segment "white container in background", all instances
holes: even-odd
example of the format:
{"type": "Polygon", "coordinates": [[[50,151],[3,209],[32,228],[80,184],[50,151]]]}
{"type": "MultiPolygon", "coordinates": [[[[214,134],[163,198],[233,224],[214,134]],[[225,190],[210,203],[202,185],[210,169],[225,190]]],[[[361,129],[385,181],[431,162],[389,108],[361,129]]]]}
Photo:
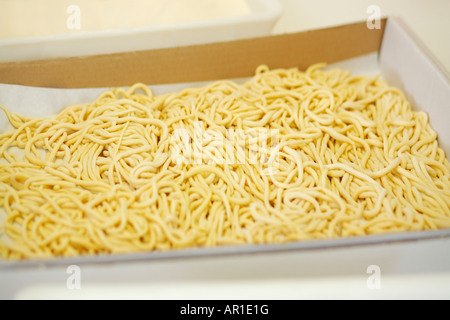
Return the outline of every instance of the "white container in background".
{"type": "Polygon", "coordinates": [[[88,31],[73,33],[25,37],[8,38],[0,39],[0,62],[15,62],[48,59],[104,54],[175,47],[182,46],[236,40],[270,35],[275,24],[283,12],[283,7],[280,0],[245,0],[250,12],[246,14],[209,20],[192,21],[170,24],[164,24],[114,29],[88,31]]]}

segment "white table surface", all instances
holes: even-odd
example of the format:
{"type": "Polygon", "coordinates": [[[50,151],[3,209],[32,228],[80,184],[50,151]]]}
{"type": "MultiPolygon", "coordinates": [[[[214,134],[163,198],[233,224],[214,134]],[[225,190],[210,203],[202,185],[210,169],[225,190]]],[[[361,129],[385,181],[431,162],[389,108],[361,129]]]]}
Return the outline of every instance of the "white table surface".
{"type": "MultiPolygon", "coordinates": [[[[305,251],[174,260],[81,265],[81,290],[68,290],[67,285],[67,266],[40,268],[33,267],[27,268],[0,270],[0,299],[22,298],[41,299],[89,298],[102,299],[280,299],[450,299],[450,240],[436,239],[400,243],[305,251]],[[367,273],[368,266],[379,266],[381,273],[379,290],[374,290],[367,284],[371,274],[367,273]]],[[[286,11],[274,29],[274,33],[293,32],[364,20],[368,17],[366,10],[369,5],[379,5],[382,15],[396,15],[403,18],[448,70],[450,70],[450,44],[448,40],[450,1],[446,0],[377,0],[315,1],[293,0],[283,0],[286,11]]]]}

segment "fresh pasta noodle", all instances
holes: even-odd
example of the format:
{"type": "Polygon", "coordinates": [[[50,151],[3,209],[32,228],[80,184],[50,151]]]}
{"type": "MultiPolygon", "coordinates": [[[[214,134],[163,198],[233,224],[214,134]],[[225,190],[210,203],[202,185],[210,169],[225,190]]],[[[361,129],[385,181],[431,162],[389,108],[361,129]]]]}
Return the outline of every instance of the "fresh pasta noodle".
{"type": "Polygon", "coordinates": [[[0,205],[4,211],[0,240],[0,252],[3,259],[23,259],[123,253],[228,245],[274,243],[446,228],[450,227],[450,166],[425,113],[413,111],[402,93],[377,77],[354,76],[347,71],[338,69],[326,70],[323,64],[316,64],[302,72],[295,68],[271,70],[261,65],[253,78],[241,85],[228,81],[218,81],[207,86],[156,96],[143,84],[137,84],[128,89],[114,89],[103,94],[93,103],[68,107],[53,117],[37,119],[11,113],[2,107],[15,130],[0,134],[0,205]]]}

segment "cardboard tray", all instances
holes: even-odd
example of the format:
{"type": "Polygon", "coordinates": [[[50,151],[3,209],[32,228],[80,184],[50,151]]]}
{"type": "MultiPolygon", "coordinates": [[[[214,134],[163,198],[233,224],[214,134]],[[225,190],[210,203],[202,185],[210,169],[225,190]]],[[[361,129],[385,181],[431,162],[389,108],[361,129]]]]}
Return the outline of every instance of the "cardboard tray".
{"type": "MultiPolygon", "coordinates": [[[[65,88],[86,88],[127,86],[136,82],[143,82],[150,85],[233,79],[252,76],[257,65],[264,63],[273,68],[294,66],[304,69],[317,62],[337,63],[367,55],[376,55],[377,65],[383,76],[389,83],[402,89],[416,110],[422,110],[429,114],[432,127],[438,133],[441,147],[450,155],[450,127],[446,123],[450,117],[450,76],[399,18],[390,17],[382,20],[380,29],[369,30],[364,22],[298,33],[203,45],[95,56],[14,63],[0,63],[0,83],[42,87],[65,88]]],[[[406,241],[419,241],[427,239],[442,239],[450,243],[450,229],[432,231],[410,232],[327,240],[316,240],[276,245],[251,245],[188,249],[179,251],[153,252],[134,254],[11,262],[7,261],[0,262],[0,268],[36,265],[56,265],[72,263],[80,264],[138,260],[165,259],[236,254],[244,254],[298,250],[318,250],[326,248],[372,245],[406,241]]]]}

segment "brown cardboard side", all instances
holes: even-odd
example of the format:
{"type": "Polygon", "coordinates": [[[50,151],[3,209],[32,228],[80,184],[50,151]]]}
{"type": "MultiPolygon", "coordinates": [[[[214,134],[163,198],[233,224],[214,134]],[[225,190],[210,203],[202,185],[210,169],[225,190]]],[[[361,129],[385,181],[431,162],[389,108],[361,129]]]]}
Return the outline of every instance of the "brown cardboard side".
{"type": "Polygon", "coordinates": [[[305,70],[309,65],[319,62],[332,63],[380,50],[386,19],[383,19],[380,29],[369,29],[364,22],[298,33],[219,43],[175,48],[73,58],[57,59],[16,63],[0,63],[0,83],[59,88],[77,88],[127,86],[137,82],[149,84],[158,84],[203,81],[251,76],[258,65],[265,64],[272,68],[285,67],[298,67],[305,70]]]}

